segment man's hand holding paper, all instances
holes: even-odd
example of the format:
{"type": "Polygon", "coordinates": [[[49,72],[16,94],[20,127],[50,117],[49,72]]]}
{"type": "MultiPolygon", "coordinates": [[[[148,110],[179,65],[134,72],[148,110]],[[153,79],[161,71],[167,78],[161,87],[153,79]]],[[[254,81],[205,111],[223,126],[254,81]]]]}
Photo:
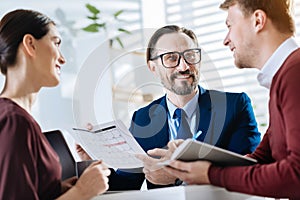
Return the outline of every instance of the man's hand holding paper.
{"type": "Polygon", "coordinates": [[[152,150],[146,151],[149,156],[145,155],[137,155],[137,159],[138,158],[142,161],[144,166],[143,171],[147,180],[154,184],[164,185],[173,184],[175,183],[176,177],[169,174],[164,170],[163,170],[162,166],[158,165],[158,163],[160,163],[164,161],[169,160],[172,154],[175,150],[183,141],[184,140],[173,140],[175,141],[170,141],[168,144],[168,149],[164,149],[156,148],[152,150]]]}

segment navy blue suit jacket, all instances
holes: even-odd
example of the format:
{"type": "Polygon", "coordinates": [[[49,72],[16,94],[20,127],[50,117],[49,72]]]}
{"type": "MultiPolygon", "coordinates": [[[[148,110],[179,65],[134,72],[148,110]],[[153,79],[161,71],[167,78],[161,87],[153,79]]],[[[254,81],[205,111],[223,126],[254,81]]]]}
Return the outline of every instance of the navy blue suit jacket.
{"type": "MultiPolygon", "coordinates": [[[[202,131],[202,134],[196,139],[237,153],[243,154],[252,153],[260,142],[260,133],[258,132],[257,125],[249,97],[244,93],[231,93],[212,90],[206,90],[200,87],[200,94],[198,100],[200,115],[199,125],[197,129],[202,131]]],[[[169,128],[167,115],[168,111],[166,101],[166,95],[154,101],[147,106],[140,109],[133,114],[130,130],[138,142],[145,151],[156,148],[165,148],[169,140],[169,128]]],[[[109,181],[110,190],[117,190],[140,189],[144,179],[144,175],[141,170],[137,169],[125,170],[112,171],[109,181]]],[[[153,188],[162,187],[147,182],[148,188],[153,188]]]]}

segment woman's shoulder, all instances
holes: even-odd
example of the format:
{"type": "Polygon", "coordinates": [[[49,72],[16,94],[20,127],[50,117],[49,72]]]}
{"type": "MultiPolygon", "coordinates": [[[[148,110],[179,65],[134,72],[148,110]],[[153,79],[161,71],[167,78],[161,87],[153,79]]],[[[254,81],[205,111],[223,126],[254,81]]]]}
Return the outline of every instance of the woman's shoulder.
{"type": "Polygon", "coordinates": [[[0,116],[6,117],[11,116],[15,116],[13,115],[27,117],[31,116],[30,114],[16,103],[10,99],[6,98],[0,98],[0,116]]]}
{"type": "Polygon", "coordinates": [[[16,128],[21,126],[25,129],[26,125],[28,127],[33,127],[38,126],[35,120],[34,119],[27,111],[11,100],[7,98],[0,98],[0,122],[1,126],[0,127],[10,127],[10,129],[14,127],[16,128]]]}

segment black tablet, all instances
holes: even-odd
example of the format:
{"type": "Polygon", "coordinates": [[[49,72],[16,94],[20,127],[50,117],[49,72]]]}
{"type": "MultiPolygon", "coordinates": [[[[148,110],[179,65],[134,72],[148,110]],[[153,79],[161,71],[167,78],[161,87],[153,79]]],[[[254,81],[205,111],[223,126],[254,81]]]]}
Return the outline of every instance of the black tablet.
{"type": "Polygon", "coordinates": [[[73,156],[69,148],[61,131],[57,130],[53,130],[53,131],[44,132],[44,134],[48,140],[51,145],[58,155],[60,159],[60,161],[62,168],[62,180],[64,180],[71,177],[76,176],[75,163],[74,157],[73,156]]]}

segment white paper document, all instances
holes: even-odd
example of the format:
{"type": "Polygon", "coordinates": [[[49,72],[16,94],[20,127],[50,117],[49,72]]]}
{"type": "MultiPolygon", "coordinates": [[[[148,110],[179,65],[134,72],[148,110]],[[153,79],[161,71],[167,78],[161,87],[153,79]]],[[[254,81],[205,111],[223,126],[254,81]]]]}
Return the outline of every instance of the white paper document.
{"type": "Polygon", "coordinates": [[[94,126],[92,130],[88,130],[84,128],[73,128],[71,135],[73,136],[76,142],[80,144],[85,151],[89,154],[91,158],[97,160],[102,159],[109,167],[116,168],[136,168],[143,167],[143,163],[135,157],[135,154],[146,154],[126,127],[121,120],[117,120],[111,122],[94,126]]]}

